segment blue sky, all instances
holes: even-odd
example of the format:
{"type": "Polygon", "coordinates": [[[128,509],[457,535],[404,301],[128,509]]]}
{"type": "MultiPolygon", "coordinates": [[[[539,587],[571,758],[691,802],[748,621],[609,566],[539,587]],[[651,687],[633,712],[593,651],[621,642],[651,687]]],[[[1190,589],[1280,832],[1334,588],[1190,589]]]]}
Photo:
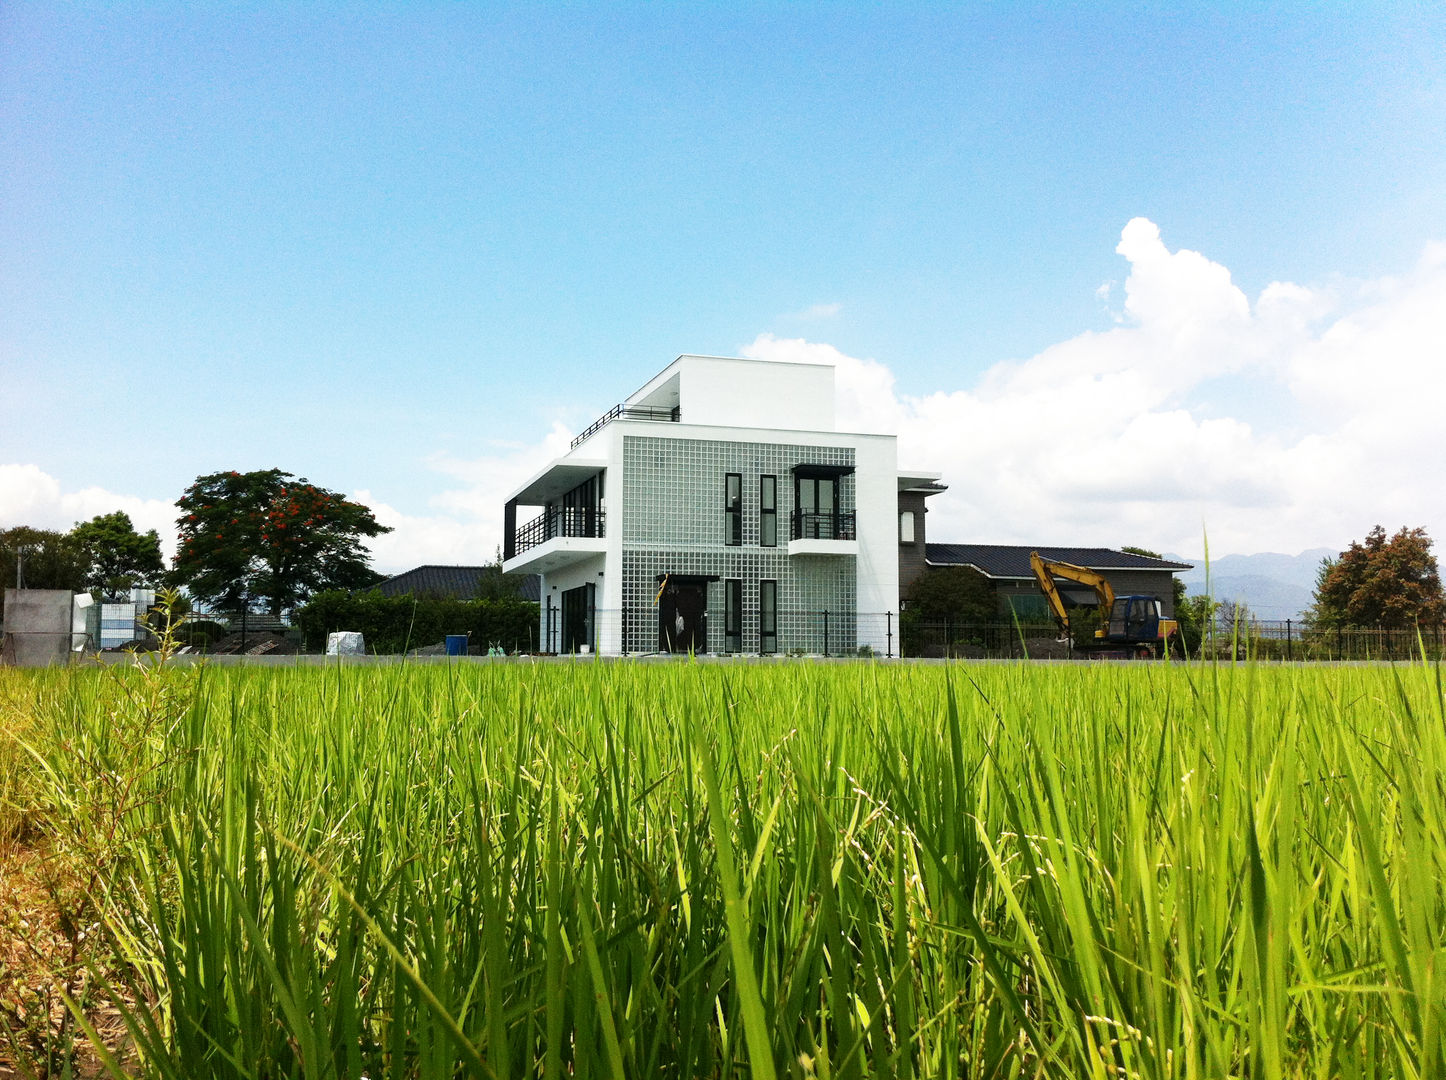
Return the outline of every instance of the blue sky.
{"type": "MultiPolygon", "coordinates": [[[[953,490],[936,501],[953,540],[1139,543],[1195,554],[1202,524],[1230,551],[1338,546],[1375,525],[1423,524],[1446,536],[1435,439],[1408,446],[1420,468],[1387,484],[1363,467],[1354,504],[1337,485],[1311,485],[1309,462],[1355,461],[1387,425],[1365,422],[1337,392],[1354,362],[1417,387],[1441,392],[1446,327],[1429,321],[1446,231],[1446,15],[1440,5],[1109,6],[1081,5],[74,5],[17,3],[0,11],[0,524],[64,525],[117,504],[152,525],[199,472],[279,466],[386,507],[399,527],[378,562],[479,561],[496,547],[501,493],[567,430],[577,430],[681,352],[847,359],[840,379],[887,380],[890,409],[858,421],[901,424],[909,464],[942,472],[953,490]],[[1141,450],[1139,426],[1078,407],[1047,423],[1028,409],[1059,348],[1089,353],[1073,371],[1112,370],[1120,355],[1146,366],[1126,381],[1150,383],[1142,341],[1194,374],[1120,406],[1157,419],[1166,444],[1210,458],[1167,473],[1114,468],[1141,450]],[[1200,296],[1192,253],[1223,272],[1248,306],[1249,345],[1222,323],[1188,349],[1172,329],[1234,315],[1126,303],[1151,292],[1154,266],[1180,303],[1200,296]],[[1088,484],[1064,483],[1056,461],[1017,449],[994,458],[943,436],[983,402],[978,439],[1070,442],[1095,464],[1088,484]],[[1289,341],[1259,305],[1281,281],[1305,290],[1289,341]],[[1116,249],[1135,218],[1158,227],[1160,252],[1137,233],[1133,259],[1116,249]],[[1238,498],[1253,467],[1272,471],[1273,494],[1238,498]],[[1346,359],[1336,354],[1358,323],[1380,334],[1346,359]],[[973,480],[982,469],[1009,474],[986,491],[973,480]],[[1223,348],[1257,358],[1213,367],[1223,348]],[[1012,397],[989,392],[1017,369],[1012,397]],[[953,394],[953,413],[923,403],[953,394]]],[[[1430,413],[1395,421],[1429,428],[1430,413]]]]}

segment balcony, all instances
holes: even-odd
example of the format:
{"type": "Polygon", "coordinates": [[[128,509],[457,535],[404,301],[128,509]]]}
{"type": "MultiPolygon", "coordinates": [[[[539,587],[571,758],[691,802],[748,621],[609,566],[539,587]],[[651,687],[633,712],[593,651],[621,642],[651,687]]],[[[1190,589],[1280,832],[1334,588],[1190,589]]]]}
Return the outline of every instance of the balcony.
{"type": "Polygon", "coordinates": [[[789,555],[819,555],[842,556],[857,555],[856,518],[854,512],[808,512],[796,510],[791,514],[789,555]]]}
{"type": "Polygon", "coordinates": [[[855,527],[855,514],[851,512],[807,512],[795,509],[791,517],[790,540],[807,539],[856,540],[855,527]]]}
{"type": "Polygon", "coordinates": [[[604,513],[601,509],[568,507],[552,507],[516,530],[515,551],[517,555],[557,537],[586,538],[600,538],[604,536],[604,513]]]}
{"type": "Polygon", "coordinates": [[[570,448],[575,449],[603,427],[617,419],[663,422],[680,422],[680,407],[660,407],[629,405],[624,403],[615,406],[571,441],[570,448]]]}
{"type": "Polygon", "coordinates": [[[578,507],[552,507],[516,529],[505,565],[507,571],[519,570],[532,573],[546,573],[570,564],[606,552],[605,515],[601,509],[578,507]]]}

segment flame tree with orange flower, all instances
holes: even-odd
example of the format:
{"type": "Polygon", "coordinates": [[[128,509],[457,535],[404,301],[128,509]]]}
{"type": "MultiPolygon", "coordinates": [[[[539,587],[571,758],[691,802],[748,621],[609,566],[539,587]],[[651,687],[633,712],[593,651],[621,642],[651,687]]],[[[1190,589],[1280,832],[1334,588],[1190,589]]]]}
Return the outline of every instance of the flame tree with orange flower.
{"type": "Polygon", "coordinates": [[[232,610],[260,599],[274,617],[303,603],[312,593],[322,590],[364,588],[380,579],[370,568],[362,539],[391,531],[377,522],[369,508],[280,469],[218,472],[198,477],[177,502],[179,539],[173,574],[175,581],[186,586],[194,597],[232,610]]]}

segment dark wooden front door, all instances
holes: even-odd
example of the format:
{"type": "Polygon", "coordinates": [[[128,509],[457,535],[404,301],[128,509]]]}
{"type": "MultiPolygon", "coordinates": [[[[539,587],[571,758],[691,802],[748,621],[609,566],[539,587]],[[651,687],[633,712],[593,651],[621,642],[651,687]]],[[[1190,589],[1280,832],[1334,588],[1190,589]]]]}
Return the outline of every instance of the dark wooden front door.
{"type": "Polygon", "coordinates": [[[707,584],[705,580],[695,580],[670,578],[664,587],[659,606],[659,651],[673,653],[687,653],[702,654],[707,652],[707,584]]]}

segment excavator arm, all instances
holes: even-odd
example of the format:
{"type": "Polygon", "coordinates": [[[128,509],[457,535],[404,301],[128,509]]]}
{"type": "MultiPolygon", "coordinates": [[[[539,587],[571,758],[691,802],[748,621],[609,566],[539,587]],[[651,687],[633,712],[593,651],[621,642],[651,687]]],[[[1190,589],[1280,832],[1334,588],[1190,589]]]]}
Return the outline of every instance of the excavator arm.
{"type": "Polygon", "coordinates": [[[1069,616],[1066,604],[1055,579],[1064,579],[1088,586],[1096,593],[1100,609],[1108,616],[1114,605],[1114,592],[1108,580],[1097,572],[1069,563],[1045,559],[1036,552],[1032,552],[1030,558],[1031,567],[1044,596],[1062,630],[1067,634],[1069,630],[1069,616]]]}

